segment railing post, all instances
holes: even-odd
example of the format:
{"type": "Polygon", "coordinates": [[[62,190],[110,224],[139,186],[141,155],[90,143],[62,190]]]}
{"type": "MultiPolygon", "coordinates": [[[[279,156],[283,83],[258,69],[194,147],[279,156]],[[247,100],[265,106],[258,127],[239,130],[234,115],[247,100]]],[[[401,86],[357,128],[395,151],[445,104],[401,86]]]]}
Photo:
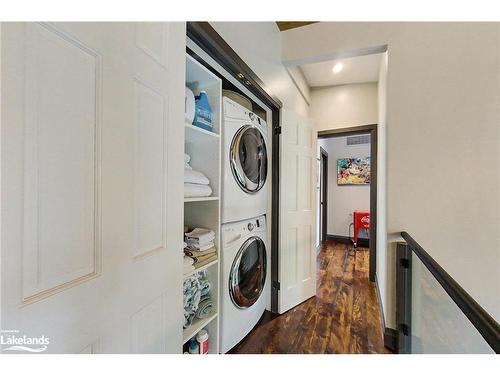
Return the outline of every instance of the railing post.
{"type": "Polygon", "coordinates": [[[411,268],[411,250],[405,242],[397,242],[396,255],[397,262],[396,271],[396,321],[398,333],[398,352],[402,354],[407,354],[411,353],[411,268]]]}

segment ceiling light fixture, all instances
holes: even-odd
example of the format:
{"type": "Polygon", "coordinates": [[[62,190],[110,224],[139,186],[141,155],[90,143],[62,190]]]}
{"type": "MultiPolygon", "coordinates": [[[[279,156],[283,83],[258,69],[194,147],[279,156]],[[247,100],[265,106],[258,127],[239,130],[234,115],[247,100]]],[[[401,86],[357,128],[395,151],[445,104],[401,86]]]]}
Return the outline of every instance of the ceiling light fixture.
{"type": "Polygon", "coordinates": [[[336,63],[333,68],[333,70],[332,68],[334,74],[336,74],[342,71],[344,66],[342,63],[336,63]]]}

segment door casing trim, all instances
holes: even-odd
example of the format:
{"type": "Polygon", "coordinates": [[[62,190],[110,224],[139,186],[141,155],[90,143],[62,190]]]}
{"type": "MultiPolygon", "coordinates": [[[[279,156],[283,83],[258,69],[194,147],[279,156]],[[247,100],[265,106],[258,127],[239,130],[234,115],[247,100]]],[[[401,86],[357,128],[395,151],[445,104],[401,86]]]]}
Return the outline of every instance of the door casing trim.
{"type": "Polygon", "coordinates": [[[327,227],[328,221],[328,186],[328,153],[320,146],[320,166],[321,170],[320,193],[320,208],[322,215],[320,219],[321,221],[321,226],[320,241],[322,242],[326,240],[328,235],[328,231],[327,227]],[[323,205],[321,208],[321,196],[323,196],[323,205]]]}
{"type": "Polygon", "coordinates": [[[378,124],[369,124],[360,126],[342,128],[322,131],[318,131],[318,139],[341,137],[353,135],[366,134],[370,134],[371,138],[370,150],[371,164],[370,198],[370,232],[369,251],[370,255],[369,260],[369,280],[375,283],[376,271],[376,259],[377,251],[376,244],[377,240],[376,236],[377,222],[377,175],[378,145],[377,134],[378,124]]]}

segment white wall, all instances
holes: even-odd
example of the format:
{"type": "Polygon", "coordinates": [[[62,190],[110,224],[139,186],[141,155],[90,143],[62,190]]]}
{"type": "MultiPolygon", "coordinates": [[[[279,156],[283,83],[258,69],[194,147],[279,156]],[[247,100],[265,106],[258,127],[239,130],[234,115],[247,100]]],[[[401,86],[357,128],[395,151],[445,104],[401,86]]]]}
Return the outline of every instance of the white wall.
{"type": "Polygon", "coordinates": [[[274,95],[281,100],[285,109],[291,110],[304,116],[308,115],[308,105],[293,82],[291,77],[282,63],[281,58],[282,36],[275,22],[210,22],[211,25],[257,75],[264,83],[267,89],[274,95]]]}
{"type": "Polygon", "coordinates": [[[377,82],[353,84],[313,88],[311,91],[311,104],[309,113],[311,118],[316,122],[318,131],[339,128],[365,125],[377,123],[378,110],[377,105],[377,82]]]}
{"type": "Polygon", "coordinates": [[[311,89],[300,67],[296,66],[287,67],[287,70],[292,79],[292,80],[297,87],[299,91],[308,105],[312,104],[311,103],[311,89]]]}
{"type": "MultiPolygon", "coordinates": [[[[318,143],[328,154],[328,192],[327,211],[327,234],[332,235],[345,236],[349,236],[349,225],[353,219],[352,214],[354,210],[366,211],[370,211],[370,185],[337,185],[337,160],[343,158],[364,158],[370,156],[370,144],[354,145],[346,146],[346,137],[335,138],[319,139],[318,143]]],[[[360,237],[367,238],[367,233],[359,232],[360,237]]],[[[353,235],[352,228],[351,229],[351,236],[353,235]]]]}
{"type": "MultiPolygon", "coordinates": [[[[317,24],[285,32],[283,36],[283,58],[285,63],[302,63],[329,58],[359,49],[388,45],[387,110],[387,231],[391,234],[406,230],[496,319],[500,320],[500,261],[499,210],[500,182],[498,177],[500,137],[499,38],[499,23],[330,23],[317,24]]],[[[394,327],[394,310],[388,315],[389,306],[384,305],[387,326],[394,327]]],[[[394,280],[389,272],[388,284],[393,284],[394,280]]]]}

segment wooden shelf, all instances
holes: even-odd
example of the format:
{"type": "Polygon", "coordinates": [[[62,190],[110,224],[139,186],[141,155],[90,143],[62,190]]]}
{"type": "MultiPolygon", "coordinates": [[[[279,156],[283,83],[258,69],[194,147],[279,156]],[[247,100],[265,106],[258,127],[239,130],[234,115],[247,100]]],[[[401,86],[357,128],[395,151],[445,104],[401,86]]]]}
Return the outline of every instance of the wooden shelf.
{"type": "Polygon", "coordinates": [[[183,344],[184,344],[201,330],[205,327],[213,320],[217,317],[217,313],[218,312],[214,311],[209,316],[204,319],[199,319],[195,318],[190,326],[183,330],[183,344]]]}
{"type": "Polygon", "coordinates": [[[183,277],[186,278],[196,273],[204,270],[218,263],[218,259],[215,259],[215,260],[209,263],[202,266],[203,267],[195,268],[195,269],[184,274],[183,277]]]}
{"type": "Polygon", "coordinates": [[[191,198],[184,198],[184,202],[186,203],[191,202],[195,202],[212,201],[216,201],[220,199],[217,197],[193,197],[191,198]]]}
{"type": "Polygon", "coordinates": [[[201,128],[190,124],[189,123],[185,123],[185,134],[186,142],[195,142],[197,141],[210,139],[217,140],[220,138],[219,134],[201,128]]]}

